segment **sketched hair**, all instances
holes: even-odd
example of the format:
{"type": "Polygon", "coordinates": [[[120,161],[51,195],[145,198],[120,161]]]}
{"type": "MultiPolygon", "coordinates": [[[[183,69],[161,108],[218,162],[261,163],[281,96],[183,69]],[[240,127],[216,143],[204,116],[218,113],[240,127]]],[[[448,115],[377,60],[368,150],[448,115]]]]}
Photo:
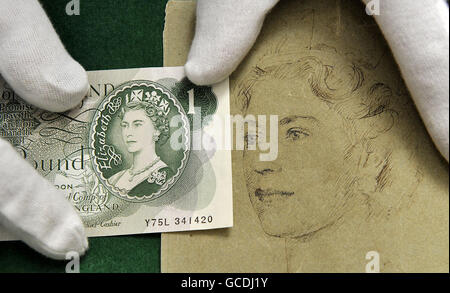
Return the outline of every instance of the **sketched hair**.
{"type": "Polygon", "coordinates": [[[118,117],[122,120],[125,114],[130,111],[139,110],[143,110],[150,119],[155,129],[160,132],[158,143],[163,144],[166,142],[169,136],[169,124],[168,120],[162,112],[157,110],[155,106],[152,103],[140,101],[132,101],[134,102],[127,103],[121,110],[118,117]]]}
{"type": "Polygon", "coordinates": [[[370,84],[365,80],[365,75],[361,67],[353,63],[345,63],[329,65],[324,63],[310,52],[304,52],[310,56],[298,58],[298,54],[277,54],[265,55],[260,61],[260,65],[255,66],[246,76],[241,83],[237,85],[238,101],[243,112],[247,111],[252,99],[253,89],[256,83],[268,79],[293,80],[305,84],[317,98],[325,103],[349,122],[349,127],[361,135],[357,138],[353,137],[352,145],[363,140],[370,140],[391,129],[397,117],[397,112],[391,108],[392,92],[389,86],[377,82],[370,84]],[[364,124],[369,127],[359,127],[366,130],[358,131],[358,124],[364,124]]]}

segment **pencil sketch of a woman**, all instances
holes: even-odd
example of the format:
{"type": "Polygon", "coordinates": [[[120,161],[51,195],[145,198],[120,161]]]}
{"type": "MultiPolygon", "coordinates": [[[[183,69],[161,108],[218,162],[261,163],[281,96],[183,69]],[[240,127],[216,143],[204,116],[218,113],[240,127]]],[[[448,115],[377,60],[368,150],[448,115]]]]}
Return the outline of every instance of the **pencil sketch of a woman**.
{"type": "MultiPolygon", "coordinates": [[[[305,254],[299,253],[315,243],[324,243],[330,239],[340,239],[340,244],[348,240],[353,252],[368,251],[375,241],[363,231],[371,231],[374,240],[391,226],[392,219],[402,212],[416,195],[423,178],[423,172],[413,159],[405,160],[404,156],[414,158],[419,143],[404,139],[412,135],[419,137],[420,132],[413,130],[422,127],[407,113],[413,113],[412,104],[406,101],[405,97],[397,95],[388,84],[379,81],[360,65],[332,54],[327,62],[329,55],[319,50],[311,50],[303,54],[265,55],[238,87],[240,102],[245,113],[264,115],[279,114],[278,157],[275,161],[259,161],[259,153],[246,148],[243,153],[244,173],[250,202],[263,230],[266,235],[285,239],[289,271],[300,271],[302,263],[306,263],[305,254]],[[357,243],[361,248],[354,248],[357,243]]],[[[247,142],[256,140],[248,132],[247,142]]]]}

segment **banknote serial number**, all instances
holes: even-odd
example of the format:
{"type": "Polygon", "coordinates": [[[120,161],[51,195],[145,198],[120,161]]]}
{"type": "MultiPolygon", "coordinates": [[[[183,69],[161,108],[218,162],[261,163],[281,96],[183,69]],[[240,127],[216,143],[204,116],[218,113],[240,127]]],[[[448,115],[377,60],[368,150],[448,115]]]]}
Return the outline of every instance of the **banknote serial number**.
{"type": "Polygon", "coordinates": [[[147,227],[166,227],[174,225],[177,226],[185,225],[198,224],[211,224],[214,220],[213,216],[197,216],[193,217],[176,217],[171,219],[169,218],[159,218],[145,219],[145,220],[147,227]]]}

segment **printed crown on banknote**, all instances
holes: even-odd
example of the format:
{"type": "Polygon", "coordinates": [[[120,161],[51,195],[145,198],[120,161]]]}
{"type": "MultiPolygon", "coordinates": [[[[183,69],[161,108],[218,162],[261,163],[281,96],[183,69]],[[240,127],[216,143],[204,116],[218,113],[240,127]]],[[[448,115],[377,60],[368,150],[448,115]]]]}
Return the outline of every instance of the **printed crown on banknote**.
{"type": "Polygon", "coordinates": [[[126,98],[126,104],[134,103],[138,102],[145,102],[150,104],[159,112],[165,116],[166,115],[167,115],[170,109],[168,107],[168,102],[163,98],[155,91],[150,91],[144,92],[144,90],[133,90],[130,97],[127,93],[126,98]]]}

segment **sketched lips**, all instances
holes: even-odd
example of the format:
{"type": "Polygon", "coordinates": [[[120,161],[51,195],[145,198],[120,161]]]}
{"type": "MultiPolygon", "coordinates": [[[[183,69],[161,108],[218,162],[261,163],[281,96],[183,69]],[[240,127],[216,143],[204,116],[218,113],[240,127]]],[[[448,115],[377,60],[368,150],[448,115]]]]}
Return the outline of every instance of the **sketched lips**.
{"type": "Polygon", "coordinates": [[[272,190],[274,189],[263,190],[259,188],[255,190],[255,196],[261,201],[266,197],[277,195],[284,197],[289,197],[295,194],[294,192],[288,191],[272,190]]]}

